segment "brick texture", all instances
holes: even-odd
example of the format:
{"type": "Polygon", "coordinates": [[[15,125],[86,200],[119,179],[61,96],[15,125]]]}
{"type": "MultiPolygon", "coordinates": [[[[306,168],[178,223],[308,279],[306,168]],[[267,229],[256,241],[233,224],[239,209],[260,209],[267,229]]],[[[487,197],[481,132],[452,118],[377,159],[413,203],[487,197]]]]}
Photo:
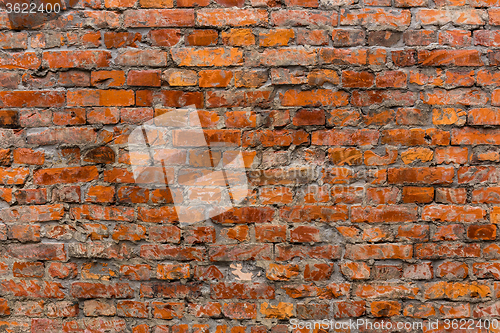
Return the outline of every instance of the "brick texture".
{"type": "MultiPolygon", "coordinates": [[[[500,1],[491,0],[282,0],[70,0],[62,14],[51,16],[0,13],[0,324],[1,332],[286,333],[288,320],[355,319],[423,322],[436,319],[481,319],[500,317],[500,260],[497,226],[500,221],[500,69],[500,1]],[[194,105],[199,111],[206,138],[242,149],[251,192],[239,206],[198,224],[181,224],[173,204],[176,197],[194,200],[221,195],[209,188],[212,178],[196,191],[182,192],[155,186],[156,172],[165,171],[183,183],[196,177],[196,169],[180,171],[179,165],[187,161],[192,168],[211,165],[208,155],[176,148],[189,145],[194,134],[179,130],[160,140],[172,141],[174,149],[157,152],[169,158],[164,170],[153,170],[136,183],[132,173],[132,162],[144,167],[159,156],[133,156],[126,143],[133,128],[169,111],[194,105]]],[[[426,332],[463,332],[442,325],[426,332]]],[[[201,216],[199,210],[186,211],[191,216],[201,216]]],[[[470,332],[488,332],[475,326],[470,332]]]]}

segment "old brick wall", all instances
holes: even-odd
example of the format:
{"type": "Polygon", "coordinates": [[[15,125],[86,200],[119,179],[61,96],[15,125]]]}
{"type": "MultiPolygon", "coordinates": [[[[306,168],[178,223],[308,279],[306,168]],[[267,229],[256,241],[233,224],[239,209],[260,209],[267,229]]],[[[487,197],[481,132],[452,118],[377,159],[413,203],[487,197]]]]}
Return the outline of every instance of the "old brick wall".
{"type": "MultiPolygon", "coordinates": [[[[500,144],[500,88],[500,51],[500,0],[81,0],[61,15],[36,22],[2,11],[0,41],[0,209],[0,332],[155,332],[281,333],[288,330],[288,320],[365,318],[370,320],[415,321],[460,318],[482,319],[500,316],[500,252],[496,231],[499,218],[500,144]],[[242,147],[252,192],[241,205],[206,221],[193,224],[178,224],[171,192],[154,183],[138,185],[133,178],[127,140],[132,129],[160,114],[194,104],[210,139],[242,147]]],[[[188,149],[182,160],[210,166],[188,149]]],[[[212,196],[209,190],[175,195],[212,196]]],[[[151,162],[148,156],[141,156],[144,166],[151,162]]],[[[444,332],[444,322],[433,332],[444,332]]]]}

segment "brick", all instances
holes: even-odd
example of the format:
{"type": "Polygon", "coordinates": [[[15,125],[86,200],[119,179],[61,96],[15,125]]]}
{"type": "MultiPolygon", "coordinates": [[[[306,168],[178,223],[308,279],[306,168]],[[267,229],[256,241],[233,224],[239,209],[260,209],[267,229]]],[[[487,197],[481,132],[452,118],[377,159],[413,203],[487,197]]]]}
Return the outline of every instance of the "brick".
{"type": "Polygon", "coordinates": [[[489,21],[490,24],[493,25],[498,25],[500,24],[500,20],[499,16],[500,12],[497,8],[490,8],[492,9],[488,9],[489,21]]]}
{"type": "Polygon", "coordinates": [[[320,240],[320,234],[319,229],[315,228],[316,227],[304,226],[300,226],[294,228],[290,230],[290,241],[293,242],[297,243],[314,242],[319,242],[320,240]]]}
{"type": "Polygon", "coordinates": [[[352,95],[351,102],[352,106],[366,106],[380,104],[386,106],[410,106],[414,105],[417,98],[417,96],[414,92],[408,91],[407,92],[395,90],[375,90],[365,91],[355,90],[352,95]]]}
{"type": "Polygon", "coordinates": [[[410,30],[405,32],[403,36],[404,42],[407,46],[426,46],[437,42],[437,33],[431,30],[410,30]]]}
{"type": "Polygon", "coordinates": [[[107,164],[112,163],[115,161],[115,153],[110,147],[104,146],[101,147],[95,148],[86,152],[83,157],[83,161],[87,162],[107,164]]]}
{"type": "Polygon", "coordinates": [[[433,268],[431,263],[421,263],[423,264],[419,264],[411,265],[407,266],[404,271],[403,276],[410,279],[417,280],[423,280],[432,279],[434,275],[433,274],[433,268]]]}
{"type": "Polygon", "coordinates": [[[37,171],[34,175],[34,179],[35,183],[45,185],[52,185],[58,183],[70,183],[85,182],[96,179],[98,176],[97,168],[92,166],[88,167],[79,167],[65,168],[45,169],[41,169],[37,171]]]}
{"type": "Polygon", "coordinates": [[[494,225],[472,225],[468,227],[467,233],[467,237],[474,240],[495,240],[496,238],[496,226],[494,225]]]}
{"type": "Polygon", "coordinates": [[[235,48],[213,48],[207,49],[181,48],[171,49],[172,58],[178,66],[228,66],[241,64],[243,60],[243,55],[241,51],[235,48]]]}
{"type": "Polygon", "coordinates": [[[442,244],[436,243],[430,243],[426,244],[418,244],[415,249],[415,257],[423,259],[433,259],[445,256],[448,258],[471,258],[478,257],[481,251],[478,244],[457,244],[449,243],[451,244],[443,243],[442,244]]]}
{"type": "Polygon", "coordinates": [[[170,245],[142,245],[140,251],[141,257],[145,258],[156,259],[165,260],[163,259],[180,260],[191,260],[202,261],[205,257],[205,253],[204,249],[197,247],[182,247],[170,245]]]}
{"type": "Polygon", "coordinates": [[[498,136],[496,129],[489,129],[473,128],[465,127],[467,128],[452,130],[452,144],[464,144],[468,145],[487,144],[495,144],[498,136]]]}
{"type": "Polygon", "coordinates": [[[330,70],[314,70],[309,73],[307,77],[308,83],[309,85],[316,86],[322,86],[328,83],[333,84],[337,84],[341,81],[336,71],[330,70]]]}
{"type": "Polygon", "coordinates": [[[165,280],[176,280],[190,277],[190,266],[187,264],[167,264],[165,265],[158,265],[157,272],[157,278],[165,280]]]}
{"type": "Polygon", "coordinates": [[[0,68],[7,69],[34,69],[38,68],[41,64],[41,59],[33,52],[27,52],[23,53],[5,53],[0,56],[0,68]]]}
{"type": "Polygon", "coordinates": [[[340,268],[342,273],[347,279],[352,280],[364,280],[369,278],[370,274],[370,268],[367,264],[358,262],[347,262],[343,264],[342,264],[340,268]]]}
{"type": "Polygon", "coordinates": [[[406,88],[407,76],[406,72],[398,71],[387,71],[377,75],[376,80],[376,86],[382,88],[406,88]]]}
{"type": "Polygon", "coordinates": [[[189,307],[189,312],[195,316],[204,318],[209,317],[215,318],[220,316],[222,312],[222,306],[220,303],[212,302],[208,302],[205,304],[190,304],[189,307]]]}
{"type": "Polygon", "coordinates": [[[169,8],[173,7],[173,1],[169,0],[163,0],[159,2],[155,2],[150,0],[140,0],[139,3],[141,7],[146,8],[169,8]]]}
{"type": "Polygon", "coordinates": [[[334,29],[332,32],[333,45],[341,47],[363,45],[365,42],[365,34],[363,30],[355,29],[334,29]]]}
{"type": "Polygon", "coordinates": [[[383,46],[388,47],[393,46],[397,44],[401,37],[401,33],[387,30],[383,30],[381,31],[370,31],[368,34],[368,39],[367,41],[369,46],[383,46]]]}
{"type": "Polygon", "coordinates": [[[210,30],[206,29],[208,30],[196,30],[187,35],[186,40],[186,45],[193,46],[207,46],[214,45],[217,43],[218,37],[218,32],[215,30],[210,30]]]}
{"type": "Polygon", "coordinates": [[[75,278],[77,274],[77,265],[74,263],[68,263],[52,262],[48,267],[48,272],[51,277],[61,279],[71,278],[75,278]]]}
{"type": "Polygon", "coordinates": [[[61,32],[48,32],[46,33],[37,33],[37,34],[33,36],[33,38],[31,42],[31,47],[36,48],[48,48],[59,47],[63,45],[64,45],[64,38],[61,32]]]}
{"type": "Polygon", "coordinates": [[[323,30],[311,30],[299,28],[296,35],[296,43],[299,45],[310,45],[323,46],[329,44],[329,37],[327,32],[323,30]]]}
{"type": "Polygon", "coordinates": [[[419,292],[419,288],[415,285],[410,283],[403,285],[397,284],[376,283],[372,284],[361,284],[354,290],[354,294],[359,297],[366,299],[389,299],[393,298],[408,299],[414,299],[419,292]]]}
{"type": "Polygon", "coordinates": [[[343,87],[348,88],[367,88],[371,87],[374,83],[374,75],[368,72],[343,71],[342,74],[342,83],[343,87]]]}
{"type": "Polygon", "coordinates": [[[20,77],[18,73],[2,72],[4,73],[0,73],[0,87],[9,88],[16,88],[18,85],[20,81],[20,77]]]}
{"type": "Polygon", "coordinates": [[[100,71],[92,71],[91,76],[91,85],[99,87],[117,87],[125,85],[125,72],[116,70],[109,71],[104,70],[100,71]]]}
{"type": "Polygon", "coordinates": [[[337,12],[327,12],[304,10],[279,10],[281,11],[271,12],[271,23],[276,26],[299,26],[322,25],[336,25],[338,21],[338,16],[337,12]]]}
{"type": "Polygon", "coordinates": [[[429,236],[429,226],[423,225],[405,225],[399,227],[397,237],[401,240],[408,240],[413,241],[420,240],[424,241],[428,240],[429,236]]]}
{"type": "Polygon", "coordinates": [[[35,280],[27,280],[16,282],[13,280],[2,280],[0,283],[0,290],[2,290],[2,294],[6,296],[24,297],[45,298],[57,298],[59,299],[64,298],[63,288],[61,284],[56,282],[51,282],[35,280]]]}
{"type": "Polygon", "coordinates": [[[174,226],[154,226],[149,229],[149,236],[152,241],[160,242],[164,242],[179,243],[181,238],[181,232],[179,228],[174,226]]]}
{"type": "Polygon", "coordinates": [[[122,66],[136,66],[159,67],[164,67],[167,63],[168,53],[163,51],[141,50],[135,50],[131,51],[120,51],[115,60],[115,64],[122,66]]]}
{"type": "Polygon", "coordinates": [[[41,318],[35,318],[33,319],[32,320],[32,327],[31,331],[36,333],[40,333],[44,332],[48,330],[56,332],[62,332],[62,322],[58,320],[41,318]]]}
{"type": "Polygon", "coordinates": [[[180,0],[177,4],[178,7],[194,7],[198,6],[203,7],[208,6],[210,3],[210,1],[204,0],[180,0]]]}
{"type": "Polygon", "coordinates": [[[365,8],[366,9],[351,10],[348,12],[344,9],[341,10],[340,15],[340,25],[361,25],[366,27],[370,30],[381,30],[385,29],[390,30],[403,30],[410,25],[411,15],[408,10],[390,10],[378,8],[377,9],[365,8]]]}
{"type": "Polygon", "coordinates": [[[302,206],[288,207],[283,208],[280,212],[280,217],[287,221],[292,222],[301,222],[306,221],[310,222],[315,221],[331,222],[336,221],[342,221],[347,220],[348,216],[348,211],[346,206],[339,205],[337,206],[317,206],[310,205],[306,206],[302,206]]]}
{"type": "Polygon", "coordinates": [[[24,184],[29,174],[29,170],[26,168],[7,168],[3,167],[1,168],[0,169],[0,182],[4,185],[24,184]]]}
{"type": "Polygon", "coordinates": [[[15,225],[10,227],[9,228],[7,234],[7,239],[14,239],[19,241],[23,243],[28,242],[40,242],[40,226],[34,225],[36,226],[22,225],[15,225]]]}
{"type": "Polygon", "coordinates": [[[461,279],[465,278],[468,274],[468,266],[464,263],[458,262],[448,261],[443,263],[438,266],[436,271],[438,276],[447,279],[461,279]]]}
{"type": "Polygon", "coordinates": [[[265,244],[263,245],[258,245],[245,244],[241,245],[214,245],[210,246],[209,251],[209,258],[211,261],[215,261],[254,260],[270,260],[271,256],[271,247],[265,244]]]}
{"type": "Polygon", "coordinates": [[[346,258],[353,260],[377,259],[381,260],[388,259],[408,259],[412,258],[413,252],[412,246],[405,245],[387,244],[382,244],[378,245],[347,245],[346,250],[346,258]]]}
{"type": "Polygon", "coordinates": [[[454,177],[454,168],[439,167],[429,168],[421,167],[423,168],[390,168],[388,171],[388,180],[390,184],[447,184],[451,183],[454,177]]]}
{"type": "Polygon", "coordinates": [[[371,310],[372,314],[376,317],[390,317],[397,316],[400,314],[401,310],[401,305],[399,302],[395,301],[376,301],[371,303],[371,310]]]}
{"type": "Polygon", "coordinates": [[[12,245],[7,247],[7,252],[11,257],[19,259],[38,260],[58,260],[62,261],[66,260],[67,255],[63,244],[58,244],[52,243],[50,244],[29,244],[13,246],[12,245]]]}
{"type": "Polygon", "coordinates": [[[322,64],[348,65],[366,65],[368,61],[368,53],[366,49],[353,50],[333,48],[324,48],[320,50],[319,57],[319,62],[322,64]]]}
{"type": "Polygon", "coordinates": [[[405,0],[397,0],[395,3],[396,7],[419,7],[428,6],[428,1],[426,0],[411,1],[405,0]]]}
{"type": "Polygon", "coordinates": [[[366,301],[340,301],[334,303],[333,308],[334,306],[334,318],[345,318],[358,317],[364,315],[366,310],[366,301]]]}
{"type": "Polygon", "coordinates": [[[351,207],[351,222],[367,222],[371,223],[390,222],[394,223],[403,222],[415,222],[417,219],[417,208],[412,206],[406,207],[405,206],[393,207],[390,205],[381,205],[374,207],[351,207]]]}
{"type": "Polygon", "coordinates": [[[474,9],[466,10],[452,10],[430,9],[418,9],[417,17],[423,25],[444,25],[448,23],[454,23],[458,25],[481,25],[485,23],[482,17],[483,11],[474,9]]]}
{"type": "Polygon", "coordinates": [[[470,31],[460,30],[446,30],[448,31],[443,31],[439,33],[438,42],[443,45],[458,46],[472,46],[472,35],[470,31]]]}
{"type": "Polygon", "coordinates": [[[275,295],[275,291],[273,287],[263,283],[252,283],[248,284],[240,283],[220,283],[216,283],[211,286],[211,299],[229,299],[236,298],[244,300],[251,299],[273,299],[275,295]]]}
{"type": "Polygon", "coordinates": [[[411,164],[418,161],[423,162],[428,162],[432,160],[434,155],[433,151],[427,148],[411,148],[401,153],[401,160],[406,164],[411,164]]]}
{"type": "Polygon", "coordinates": [[[63,106],[65,99],[65,93],[61,92],[53,91],[2,91],[0,94],[0,105],[3,107],[54,107],[63,106]]]}
{"type": "Polygon", "coordinates": [[[136,106],[152,106],[153,101],[163,107],[175,107],[175,108],[193,105],[198,108],[203,108],[203,94],[200,92],[187,92],[176,90],[164,90],[160,92],[153,92],[145,90],[141,90],[136,92],[136,106]]]}
{"type": "Polygon", "coordinates": [[[225,87],[229,86],[231,82],[234,74],[230,71],[220,70],[203,70],[198,73],[199,77],[199,87],[225,87]]]}
{"type": "Polygon", "coordinates": [[[10,153],[10,149],[4,149],[0,150],[0,164],[5,165],[10,165],[11,163],[10,153]]]}
{"type": "Polygon", "coordinates": [[[149,280],[151,275],[151,266],[147,265],[143,264],[145,265],[122,265],[120,268],[120,274],[121,274],[127,279],[135,281],[140,281],[149,280]]]}
{"type": "Polygon", "coordinates": [[[225,31],[221,32],[222,41],[224,45],[235,46],[247,46],[255,44],[255,37],[251,29],[230,29],[229,31],[225,31]]]}
{"type": "Polygon", "coordinates": [[[105,284],[101,283],[73,282],[71,285],[71,295],[76,298],[86,299],[95,298],[129,298],[133,297],[133,291],[130,287],[128,283],[105,284]]]}
{"type": "Polygon", "coordinates": [[[81,198],[81,190],[79,186],[65,186],[59,189],[54,189],[52,193],[52,200],[56,201],[76,203],[74,202],[80,202],[81,198]]]}
{"type": "Polygon", "coordinates": [[[418,52],[418,63],[424,66],[440,66],[444,65],[465,66],[482,66],[484,65],[481,59],[480,53],[476,50],[434,50],[430,51],[422,50],[418,52]]]}
{"type": "Polygon", "coordinates": [[[366,191],[366,196],[368,204],[395,204],[398,200],[398,196],[400,192],[397,188],[367,188],[366,191]]]}
{"type": "Polygon", "coordinates": [[[295,38],[295,32],[291,29],[277,29],[264,32],[259,33],[259,45],[262,47],[268,47],[287,46],[291,39],[295,38]]]}
{"type": "Polygon", "coordinates": [[[162,81],[166,81],[171,86],[192,86],[197,85],[198,81],[198,76],[196,72],[191,70],[186,70],[170,69],[163,72],[161,77],[162,81]]]}
{"type": "Polygon", "coordinates": [[[66,109],[63,111],[55,111],[53,114],[53,123],[56,125],[83,125],[86,123],[86,119],[85,110],[80,108],[74,108],[70,109],[66,109]]]}
{"type": "Polygon", "coordinates": [[[128,207],[121,207],[117,206],[113,207],[100,206],[96,205],[83,205],[70,208],[70,216],[74,219],[81,220],[79,219],[98,220],[104,220],[127,221],[131,221],[134,214],[134,210],[128,207]]]}
{"type": "Polygon", "coordinates": [[[478,207],[470,207],[439,205],[434,205],[432,206],[426,206],[422,213],[422,218],[425,220],[455,222],[472,222],[484,219],[486,214],[485,210],[478,207]]]}
{"type": "Polygon", "coordinates": [[[157,87],[161,86],[160,72],[155,70],[143,71],[137,71],[133,70],[129,72],[127,78],[127,85],[132,86],[150,86],[157,87]]]}
{"type": "Polygon", "coordinates": [[[109,67],[110,63],[111,55],[108,51],[100,51],[96,50],[94,51],[58,51],[44,52],[43,54],[42,61],[48,64],[49,68],[94,68],[109,67]]]}
{"type": "Polygon", "coordinates": [[[386,165],[394,163],[396,160],[398,155],[396,150],[392,150],[386,149],[385,154],[383,155],[379,155],[375,154],[372,150],[365,151],[364,156],[364,163],[367,165],[386,165]]]}
{"type": "Polygon", "coordinates": [[[149,312],[148,307],[148,303],[146,303],[135,301],[118,301],[116,307],[118,315],[123,317],[144,318],[148,318],[149,312]]]}
{"type": "Polygon", "coordinates": [[[291,70],[284,68],[271,68],[271,80],[273,84],[281,85],[282,84],[301,84],[307,82],[306,72],[302,70],[291,70]]]}
{"type": "Polygon", "coordinates": [[[136,47],[136,42],[141,42],[142,38],[142,35],[138,33],[122,32],[106,32],[104,35],[104,45],[108,48],[117,48],[129,46],[136,47]]]}
{"type": "Polygon", "coordinates": [[[75,46],[87,48],[98,47],[101,45],[101,35],[99,32],[85,31],[75,32],[66,33],[67,43],[68,46],[75,46]]]}
{"type": "Polygon", "coordinates": [[[176,45],[181,39],[181,34],[179,29],[158,29],[154,30],[150,30],[148,34],[148,38],[150,38],[153,46],[164,46],[168,47],[176,45]]]}
{"type": "Polygon", "coordinates": [[[231,319],[240,319],[238,320],[247,319],[255,319],[257,316],[257,308],[256,304],[250,303],[244,303],[238,302],[236,303],[224,303],[223,310],[223,314],[227,317],[231,319]]]}
{"type": "Polygon", "coordinates": [[[341,92],[332,93],[325,90],[318,89],[313,91],[304,91],[300,92],[295,90],[289,90],[284,94],[280,96],[282,101],[282,106],[329,106],[327,105],[336,106],[343,106],[347,104],[347,97],[345,93],[341,92]]]}
{"type": "Polygon", "coordinates": [[[267,90],[263,90],[261,91],[237,91],[233,92],[229,91],[213,91],[207,92],[207,99],[206,103],[208,108],[226,107],[233,106],[238,106],[242,107],[249,106],[264,106],[269,105],[270,101],[271,91],[267,90]]]}
{"type": "MultiPolygon", "coordinates": [[[[249,0],[159,0],[71,0],[74,14],[36,19],[1,15],[0,54],[0,237],[3,258],[0,262],[0,327],[9,332],[53,332],[216,333],[285,333],[285,320],[362,319],[371,323],[476,318],[498,317],[500,247],[495,242],[500,221],[498,128],[500,39],[495,27],[500,25],[499,0],[364,0],[358,3],[352,0],[249,0]],[[128,142],[144,125],[151,130],[150,151],[136,151],[128,142]],[[249,188],[233,189],[231,207],[221,186],[240,178],[244,166],[249,188]],[[200,118],[204,137],[195,137],[196,116],[200,118]],[[225,167],[224,177],[211,171],[220,160],[225,167]],[[243,164],[229,164],[242,149],[243,164]],[[213,140],[211,154],[202,146],[213,140]],[[176,182],[164,188],[165,177],[176,182]],[[180,221],[182,216],[191,216],[191,222],[180,221]],[[211,206],[194,205],[209,200],[211,206]],[[208,224],[198,223],[211,216],[208,224]]],[[[442,322],[434,331],[446,331],[442,322]]]]}
{"type": "Polygon", "coordinates": [[[441,108],[439,109],[433,109],[433,124],[438,125],[452,125],[454,124],[459,125],[463,125],[465,122],[464,116],[467,114],[462,109],[454,108],[441,108]]]}
{"type": "Polygon", "coordinates": [[[265,66],[283,66],[306,65],[312,65],[316,64],[316,54],[315,50],[308,50],[302,47],[297,47],[295,48],[271,49],[266,49],[259,55],[260,59],[260,65],[265,66]]]}
{"type": "Polygon", "coordinates": [[[278,225],[277,226],[269,225],[256,225],[255,228],[256,240],[259,242],[282,242],[286,237],[286,226],[282,226],[278,225]]]}
{"type": "Polygon", "coordinates": [[[134,105],[135,99],[134,92],[130,90],[79,90],[74,92],[68,92],[67,100],[68,106],[127,106],[134,105]]]}
{"type": "Polygon", "coordinates": [[[403,187],[402,199],[404,203],[431,203],[434,199],[434,188],[430,187],[403,187]]]}
{"type": "Polygon", "coordinates": [[[47,201],[47,190],[43,188],[44,189],[32,189],[20,190],[16,191],[14,195],[17,202],[22,205],[33,204],[45,204],[47,201]]]}
{"type": "Polygon", "coordinates": [[[84,15],[85,22],[92,25],[93,24],[98,27],[103,28],[117,28],[119,25],[119,14],[109,11],[104,12],[96,11],[90,11],[84,15]]]}
{"type": "Polygon", "coordinates": [[[490,294],[490,289],[488,286],[480,284],[476,282],[471,283],[451,282],[446,282],[442,281],[444,282],[430,283],[424,286],[426,290],[424,296],[427,299],[439,299],[444,298],[457,299],[470,296],[473,293],[475,297],[480,298],[486,297],[490,294]]]}

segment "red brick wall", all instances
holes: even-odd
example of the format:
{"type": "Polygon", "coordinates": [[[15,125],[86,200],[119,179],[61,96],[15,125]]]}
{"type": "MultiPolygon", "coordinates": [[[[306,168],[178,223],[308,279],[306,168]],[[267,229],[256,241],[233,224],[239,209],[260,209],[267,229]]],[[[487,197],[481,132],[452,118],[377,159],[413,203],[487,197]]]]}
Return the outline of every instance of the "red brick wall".
{"type": "Polygon", "coordinates": [[[199,332],[238,333],[285,332],[289,319],[354,319],[406,321],[464,318],[483,319],[500,315],[500,261],[500,247],[496,244],[500,197],[500,148],[500,89],[500,50],[500,2],[495,0],[282,0],[82,0],[58,17],[33,19],[1,12],[0,55],[0,241],[0,327],[2,332],[199,332]],[[177,221],[171,194],[160,186],[135,184],[127,142],[130,131],[162,112],[194,105],[198,109],[208,136],[242,147],[252,192],[242,204],[208,221],[185,225],[177,221]]]}

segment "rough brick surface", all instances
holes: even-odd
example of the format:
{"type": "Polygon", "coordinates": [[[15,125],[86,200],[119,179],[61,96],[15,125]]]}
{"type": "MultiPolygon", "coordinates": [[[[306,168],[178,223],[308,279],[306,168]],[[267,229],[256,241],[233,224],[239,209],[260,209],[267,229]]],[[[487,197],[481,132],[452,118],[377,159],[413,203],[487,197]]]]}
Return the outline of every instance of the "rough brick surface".
{"type": "MultiPolygon", "coordinates": [[[[363,318],[369,320],[418,321],[461,318],[478,320],[500,316],[500,255],[497,226],[500,221],[500,75],[500,0],[282,0],[71,0],[61,14],[50,17],[0,12],[0,332],[285,333],[289,319],[309,320],[363,318]],[[213,176],[198,182],[199,188],[184,192],[158,186],[164,172],[185,184],[200,176],[196,168],[210,166],[215,156],[193,150],[199,143],[192,131],[176,130],[155,142],[169,141],[174,145],[151,156],[130,152],[127,141],[133,128],[153,119],[158,126],[193,122],[186,114],[165,120],[159,116],[194,104],[207,139],[242,149],[251,193],[237,207],[195,224],[180,224],[175,200],[218,199],[221,194],[209,186],[224,180],[213,176]],[[131,163],[144,168],[163,157],[168,163],[162,168],[151,168],[135,181],[131,163]],[[193,169],[178,169],[185,162],[193,169]]],[[[195,218],[207,213],[188,208],[184,213],[195,218]]],[[[430,332],[466,332],[445,329],[443,322],[430,332]]],[[[226,152],[217,158],[230,162],[233,152],[226,152]]],[[[487,332],[476,327],[468,332],[487,332]]]]}

